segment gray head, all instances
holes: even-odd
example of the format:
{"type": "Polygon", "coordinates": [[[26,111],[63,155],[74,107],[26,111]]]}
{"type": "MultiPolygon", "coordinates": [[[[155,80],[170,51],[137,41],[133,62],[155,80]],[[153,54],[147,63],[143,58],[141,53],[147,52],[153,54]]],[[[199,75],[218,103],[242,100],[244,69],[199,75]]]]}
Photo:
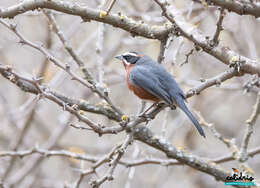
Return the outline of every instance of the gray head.
{"type": "Polygon", "coordinates": [[[122,61],[124,61],[122,62],[126,65],[134,64],[143,56],[141,55],[136,52],[127,52],[125,53],[124,53],[121,55],[114,57],[116,58],[122,61]]]}

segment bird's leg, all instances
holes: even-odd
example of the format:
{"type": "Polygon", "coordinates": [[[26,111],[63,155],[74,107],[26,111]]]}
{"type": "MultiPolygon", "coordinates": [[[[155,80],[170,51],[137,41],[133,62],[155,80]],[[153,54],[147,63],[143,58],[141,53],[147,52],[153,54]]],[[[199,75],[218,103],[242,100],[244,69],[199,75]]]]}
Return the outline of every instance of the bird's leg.
{"type": "Polygon", "coordinates": [[[159,103],[157,102],[156,102],[154,103],[142,113],[139,115],[137,116],[142,117],[146,119],[146,126],[150,120],[154,118],[149,117],[149,115],[145,114],[155,106],[159,103]]]}
{"type": "Polygon", "coordinates": [[[138,114],[141,114],[143,111],[144,113],[144,111],[146,107],[146,102],[142,100],[141,102],[141,106],[139,110],[138,114]]]}
{"type": "Polygon", "coordinates": [[[146,114],[149,110],[158,104],[158,102],[153,103],[152,105],[139,115],[138,116],[140,117],[149,118],[146,114]]]}
{"type": "Polygon", "coordinates": [[[176,105],[172,105],[171,107],[170,105],[171,110],[175,110],[176,109],[176,105]]]}

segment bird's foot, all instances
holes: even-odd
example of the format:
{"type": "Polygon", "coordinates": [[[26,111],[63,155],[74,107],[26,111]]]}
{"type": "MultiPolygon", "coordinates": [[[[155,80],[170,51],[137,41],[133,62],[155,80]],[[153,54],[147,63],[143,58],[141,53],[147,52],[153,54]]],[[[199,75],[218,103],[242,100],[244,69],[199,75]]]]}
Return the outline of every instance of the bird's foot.
{"type": "Polygon", "coordinates": [[[173,104],[170,108],[172,109],[170,110],[175,110],[176,108],[175,104],[174,106],[173,104]]]}
{"type": "Polygon", "coordinates": [[[143,118],[145,119],[146,125],[150,122],[149,121],[153,120],[154,118],[154,117],[148,114],[143,113],[139,115],[138,116],[138,117],[143,118]]]}

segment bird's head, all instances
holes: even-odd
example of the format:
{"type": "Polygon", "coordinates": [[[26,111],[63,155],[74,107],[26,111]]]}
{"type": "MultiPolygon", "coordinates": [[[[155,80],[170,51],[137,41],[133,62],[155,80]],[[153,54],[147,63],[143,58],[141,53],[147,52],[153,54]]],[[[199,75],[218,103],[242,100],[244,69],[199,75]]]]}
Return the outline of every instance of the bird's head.
{"type": "Polygon", "coordinates": [[[232,168],[233,172],[235,173],[239,173],[239,170],[235,168],[232,168]]]}
{"type": "Polygon", "coordinates": [[[133,65],[143,56],[141,55],[136,52],[125,52],[127,53],[123,53],[122,55],[115,56],[117,57],[114,57],[122,61],[125,67],[130,66],[128,65],[133,65]]]}

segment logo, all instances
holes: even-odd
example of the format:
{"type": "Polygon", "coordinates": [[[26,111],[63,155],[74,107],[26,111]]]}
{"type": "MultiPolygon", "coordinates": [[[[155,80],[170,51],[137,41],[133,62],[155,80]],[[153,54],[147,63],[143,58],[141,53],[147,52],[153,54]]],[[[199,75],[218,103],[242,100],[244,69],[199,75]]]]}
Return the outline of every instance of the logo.
{"type": "Polygon", "coordinates": [[[253,181],[255,179],[252,177],[247,175],[242,173],[243,172],[239,172],[239,170],[235,168],[232,168],[233,172],[233,175],[229,176],[226,177],[226,180],[225,185],[229,185],[233,186],[237,185],[238,186],[253,186],[255,185],[253,181]]]}

